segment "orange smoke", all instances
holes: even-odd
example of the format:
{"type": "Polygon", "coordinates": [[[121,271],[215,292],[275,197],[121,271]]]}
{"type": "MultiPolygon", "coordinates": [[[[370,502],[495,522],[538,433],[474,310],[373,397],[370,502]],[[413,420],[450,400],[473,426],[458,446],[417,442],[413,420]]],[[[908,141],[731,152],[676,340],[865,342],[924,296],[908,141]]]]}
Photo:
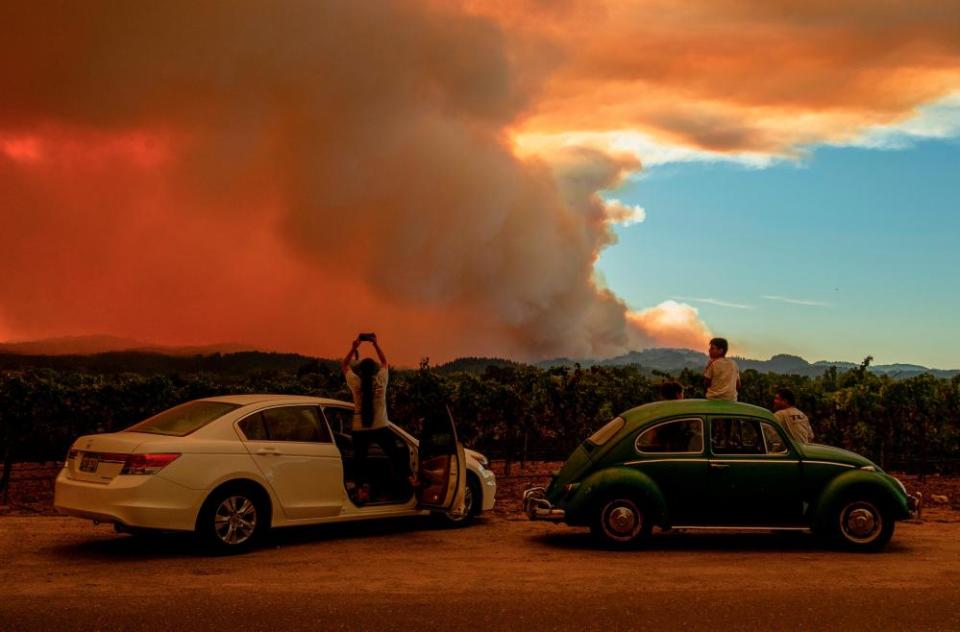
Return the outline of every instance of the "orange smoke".
{"type": "Polygon", "coordinates": [[[712,335],[710,331],[700,319],[696,308],[669,299],[654,307],[637,312],[628,312],[628,323],[632,331],[639,331],[642,337],[654,339],[660,346],[697,349],[705,349],[712,335]]]}
{"type": "Polygon", "coordinates": [[[793,153],[799,144],[852,141],[868,126],[894,124],[915,115],[917,107],[960,90],[960,4],[931,0],[865,3],[859,0],[579,0],[547,4],[534,0],[504,3],[493,0],[467,0],[470,10],[499,21],[514,42],[527,43],[528,56],[530,41],[562,61],[548,77],[532,111],[516,129],[521,136],[531,136],[546,150],[545,136],[555,136],[558,143],[584,132],[645,132],[660,141],[719,154],[754,152],[776,155],[793,153]]]}
{"type": "Polygon", "coordinates": [[[0,11],[0,323],[10,338],[103,332],[167,344],[227,341],[334,356],[358,330],[377,330],[400,361],[474,354],[522,357],[607,355],[654,344],[701,347],[708,330],[690,307],[667,303],[637,314],[592,280],[598,253],[613,241],[610,222],[642,222],[643,209],[600,198],[640,166],[636,155],[612,152],[607,143],[570,143],[571,133],[641,131],[668,142],[716,152],[788,152],[797,143],[842,138],[859,123],[893,121],[956,83],[957,35],[953,8],[901,11],[889,4],[868,15],[842,4],[838,19],[817,4],[765,3],[759,12],[740,2],[527,3],[447,2],[197,3],[172,0],[158,3],[4,3],[0,11]]]}

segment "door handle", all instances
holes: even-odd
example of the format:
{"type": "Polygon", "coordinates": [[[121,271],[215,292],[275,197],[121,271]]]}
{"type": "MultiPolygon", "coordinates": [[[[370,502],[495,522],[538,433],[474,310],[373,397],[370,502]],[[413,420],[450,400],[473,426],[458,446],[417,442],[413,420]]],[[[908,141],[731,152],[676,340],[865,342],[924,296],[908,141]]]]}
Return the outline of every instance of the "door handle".
{"type": "Polygon", "coordinates": [[[711,462],[708,466],[712,469],[725,469],[729,468],[729,464],[711,462]]]}
{"type": "Polygon", "coordinates": [[[256,451],[256,455],[280,455],[281,453],[275,448],[261,448],[256,451]]]}

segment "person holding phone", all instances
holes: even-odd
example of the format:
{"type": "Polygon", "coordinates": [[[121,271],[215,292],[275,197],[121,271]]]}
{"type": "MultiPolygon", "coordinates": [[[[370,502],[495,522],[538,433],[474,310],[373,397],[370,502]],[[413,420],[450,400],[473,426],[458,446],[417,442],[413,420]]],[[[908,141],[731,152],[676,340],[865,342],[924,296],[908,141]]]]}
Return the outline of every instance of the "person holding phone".
{"type": "Polygon", "coordinates": [[[397,443],[392,431],[387,426],[388,419],[386,403],[386,392],[389,374],[387,359],[374,333],[358,335],[342,362],[342,369],[354,402],[352,429],[354,457],[354,480],[356,485],[354,500],[358,504],[370,501],[370,488],[368,479],[367,456],[371,442],[379,445],[396,470],[401,457],[405,463],[409,457],[397,454],[397,443]],[[360,360],[355,367],[350,365],[352,360],[359,357],[359,348],[363,342],[372,343],[380,362],[371,358],[360,360]]]}
{"type": "Polygon", "coordinates": [[[377,340],[376,334],[361,334],[353,341],[351,349],[342,362],[342,368],[347,384],[351,391],[354,403],[354,411],[352,428],[354,432],[381,428],[385,428],[388,420],[386,406],[386,388],[388,383],[389,369],[386,357],[377,340]],[[351,359],[359,357],[359,347],[364,342],[369,342],[373,345],[379,359],[379,363],[370,357],[357,362],[356,371],[351,365],[351,359]]]}

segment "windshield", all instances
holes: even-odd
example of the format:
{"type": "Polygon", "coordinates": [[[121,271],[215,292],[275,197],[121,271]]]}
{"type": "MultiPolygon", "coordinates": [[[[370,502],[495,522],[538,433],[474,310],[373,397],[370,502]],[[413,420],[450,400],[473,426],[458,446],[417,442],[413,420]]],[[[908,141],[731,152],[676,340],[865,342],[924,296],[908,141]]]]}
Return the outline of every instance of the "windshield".
{"type": "Polygon", "coordinates": [[[192,401],[173,407],[130,427],[125,431],[175,436],[184,436],[193,432],[229,412],[238,408],[240,405],[209,401],[192,401]]]}

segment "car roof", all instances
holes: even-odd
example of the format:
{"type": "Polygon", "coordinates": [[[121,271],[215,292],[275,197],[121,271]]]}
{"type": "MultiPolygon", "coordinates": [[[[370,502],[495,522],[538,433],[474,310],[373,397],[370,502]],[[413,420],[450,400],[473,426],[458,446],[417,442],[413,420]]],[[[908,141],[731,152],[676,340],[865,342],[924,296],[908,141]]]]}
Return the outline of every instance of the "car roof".
{"type": "Polygon", "coordinates": [[[683,415],[744,415],[764,418],[770,420],[775,419],[767,409],[749,404],[723,400],[691,399],[652,402],[636,407],[627,411],[621,415],[629,425],[635,428],[662,418],[683,415]]]}
{"type": "Polygon", "coordinates": [[[303,395],[263,394],[239,394],[235,395],[223,395],[203,398],[203,401],[219,402],[244,406],[255,404],[286,403],[292,404],[299,403],[305,403],[323,405],[336,405],[353,407],[353,403],[340,400],[303,395]]]}

